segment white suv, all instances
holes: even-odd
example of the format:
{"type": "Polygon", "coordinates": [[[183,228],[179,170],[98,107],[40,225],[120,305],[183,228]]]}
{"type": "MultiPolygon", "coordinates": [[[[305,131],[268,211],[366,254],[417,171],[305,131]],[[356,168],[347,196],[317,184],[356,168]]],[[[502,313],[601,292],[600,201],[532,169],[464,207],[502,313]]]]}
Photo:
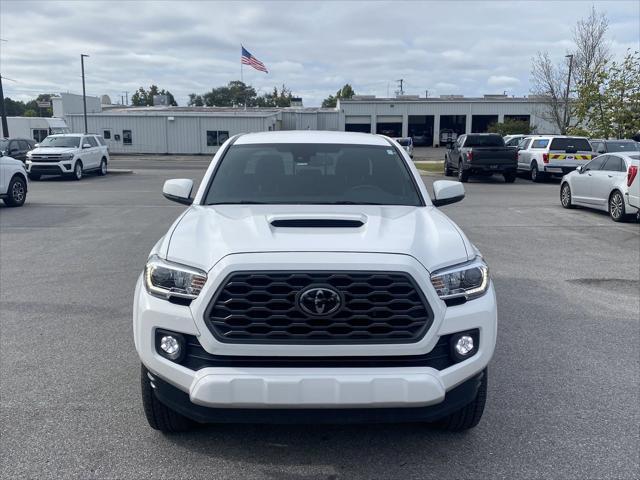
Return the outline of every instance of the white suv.
{"type": "Polygon", "coordinates": [[[12,207],[22,206],[25,202],[28,188],[28,182],[24,164],[20,161],[7,156],[0,156],[0,197],[7,206],[12,207]]]}
{"type": "Polygon", "coordinates": [[[555,135],[538,135],[525,137],[518,145],[518,170],[528,173],[532,181],[537,182],[543,181],[548,176],[562,176],[574,170],[579,166],[584,166],[596,155],[592,152],[590,143],[586,138],[555,135]]]}
{"type": "Polygon", "coordinates": [[[165,432],[184,430],[195,422],[382,421],[438,421],[451,431],[475,427],[483,412],[487,390],[487,366],[495,349],[497,317],[496,300],[487,265],[476,248],[448,217],[435,207],[462,200],[465,190],[460,182],[435,181],[432,200],[407,153],[388,137],[359,133],[298,131],[253,133],[230,138],[215,155],[193,199],[191,179],[167,180],[163,192],[168,199],[190,205],[153,248],[136,286],[133,311],[134,343],[142,363],[141,376],[143,406],[150,426],[165,432]]]}
{"type": "Polygon", "coordinates": [[[65,175],[79,181],[83,176],[84,172],[95,171],[101,175],[106,175],[109,158],[109,151],[102,136],[89,134],[59,134],[48,136],[33,150],[27,154],[26,166],[30,179],[37,180],[43,175],[65,175]]]}

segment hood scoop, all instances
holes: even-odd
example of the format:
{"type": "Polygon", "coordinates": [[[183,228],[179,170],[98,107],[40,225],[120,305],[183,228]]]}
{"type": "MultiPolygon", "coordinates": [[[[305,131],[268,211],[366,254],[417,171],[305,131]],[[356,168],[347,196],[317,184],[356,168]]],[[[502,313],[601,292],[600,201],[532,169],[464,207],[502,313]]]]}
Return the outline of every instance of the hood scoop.
{"type": "Polygon", "coordinates": [[[366,222],[366,217],[363,215],[317,215],[312,214],[310,215],[271,216],[268,220],[271,226],[277,228],[358,228],[363,226],[366,222]]]}

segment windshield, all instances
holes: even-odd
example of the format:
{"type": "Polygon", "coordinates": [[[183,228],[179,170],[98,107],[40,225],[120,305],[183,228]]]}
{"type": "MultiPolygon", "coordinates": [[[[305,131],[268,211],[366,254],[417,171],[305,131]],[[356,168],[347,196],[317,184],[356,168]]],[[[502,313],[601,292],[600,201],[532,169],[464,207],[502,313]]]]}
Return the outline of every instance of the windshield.
{"type": "Polygon", "coordinates": [[[551,141],[550,150],[555,150],[571,152],[584,151],[590,151],[593,149],[587,139],[581,138],[555,138],[551,141]]]}
{"type": "Polygon", "coordinates": [[[640,151],[640,148],[637,142],[607,142],[607,152],[617,152],[636,151],[640,151]]]}
{"type": "Polygon", "coordinates": [[[328,144],[260,144],[256,145],[234,145],[226,152],[204,197],[206,204],[360,204],[421,206],[422,202],[416,186],[406,165],[391,146],[346,145],[328,144]]]}
{"type": "Polygon", "coordinates": [[[466,147],[501,147],[505,146],[504,141],[502,137],[498,135],[468,135],[464,145],[466,147]]]}
{"type": "Polygon", "coordinates": [[[4,140],[0,139],[0,152],[3,152],[7,150],[8,146],[8,140],[4,140]]]}
{"type": "Polygon", "coordinates": [[[76,148],[79,147],[80,137],[76,136],[48,136],[40,143],[39,147],[65,147],[69,148],[74,147],[76,148]]]}

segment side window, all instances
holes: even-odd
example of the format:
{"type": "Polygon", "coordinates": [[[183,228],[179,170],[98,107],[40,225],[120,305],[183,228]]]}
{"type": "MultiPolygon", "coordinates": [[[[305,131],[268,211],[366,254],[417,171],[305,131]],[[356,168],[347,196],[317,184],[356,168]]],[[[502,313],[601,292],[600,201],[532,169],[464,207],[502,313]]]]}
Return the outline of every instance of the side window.
{"type": "Polygon", "coordinates": [[[604,153],[603,143],[601,142],[591,142],[592,147],[592,151],[600,153],[604,153]]]}
{"type": "Polygon", "coordinates": [[[518,146],[522,149],[524,150],[528,149],[532,139],[528,138],[524,138],[526,139],[521,140],[518,146]]]}
{"type": "Polygon", "coordinates": [[[458,148],[462,147],[466,138],[466,137],[464,134],[457,139],[457,146],[458,148]]]}
{"type": "Polygon", "coordinates": [[[98,146],[98,142],[96,140],[93,136],[86,136],[83,141],[83,146],[85,142],[86,143],[90,143],[88,144],[92,146],[90,147],[96,147],[98,146]]]}
{"type": "Polygon", "coordinates": [[[22,151],[26,151],[30,149],[28,143],[24,140],[19,140],[18,142],[20,150],[22,151]]]}
{"type": "Polygon", "coordinates": [[[604,163],[609,157],[608,155],[602,155],[597,157],[590,162],[585,166],[585,171],[590,171],[600,170],[602,167],[604,163]]]}
{"type": "Polygon", "coordinates": [[[531,146],[531,148],[539,149],[543,149],[547,147],[549,140],[547,139],[537,139],[535,140],[534,140],[531,146]]]}
{"type": "Polygon", "coordinates": [[[111,139],[111,131],[109,130],[103,130],[103,138],[106,140],[111,139]]]}
{"type": "Polygon", "coordinates": [[[122,139],[123,137],[123,144],[128,145],[132,145],[132,131],[130,130],[123,130],[122,139]]]}
{"type": "Polygon", "coordinates": [[[617,156],[609,155],[608,154],[607,159],[602,168],[602,170],[617,172],[625,172],[624,163],[623,159],[617,156]]]}

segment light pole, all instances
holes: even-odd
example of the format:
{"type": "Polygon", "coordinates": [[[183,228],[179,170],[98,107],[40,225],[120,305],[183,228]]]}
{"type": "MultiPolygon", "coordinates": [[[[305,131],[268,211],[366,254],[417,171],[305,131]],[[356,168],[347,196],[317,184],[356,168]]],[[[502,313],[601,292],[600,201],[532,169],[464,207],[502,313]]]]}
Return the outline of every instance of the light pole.
{"type": "MultiPolygon", "coordinates": [[[[1,118],[2,130],[4,138],[9,138],[8,125],[6,114],[4,98],[2,86],[2,77],[0,74],[0,114],[1,118]]],[[[0,39],[0,41],[7,42],[4,39],[0,39]]]]}
{"type": "Polygon", "coordinates": [[[86,99],[85,79],[84,66],[84,57],[89,57],[89,55],[81,54],[81,62],[82,78],[83,100],[84,125],[84,133],[87,134],[88,132],[87,116],[86,99]]]}
{"type": "Polygon", "coordinates": [[[561,133],[566,134],[567,132],[568,124],[570,119],[569,116],[569,97],[570,85],[572,69],[572,65],[574,56],[573,54],[565,55],[565,58],[569,58],[569,68],[568,72],[567,85],[565,95],[565,101],[564,118],[563,127],[564,131],[561,133]]]}

